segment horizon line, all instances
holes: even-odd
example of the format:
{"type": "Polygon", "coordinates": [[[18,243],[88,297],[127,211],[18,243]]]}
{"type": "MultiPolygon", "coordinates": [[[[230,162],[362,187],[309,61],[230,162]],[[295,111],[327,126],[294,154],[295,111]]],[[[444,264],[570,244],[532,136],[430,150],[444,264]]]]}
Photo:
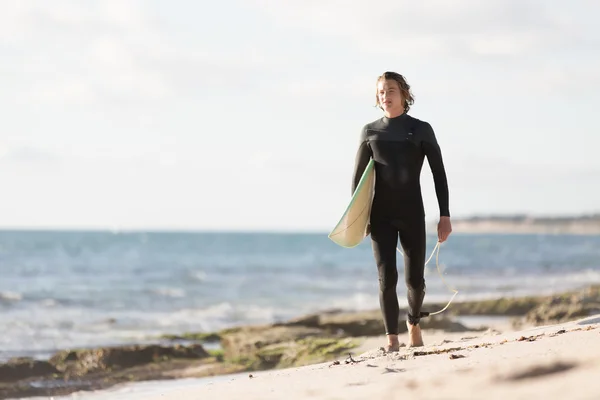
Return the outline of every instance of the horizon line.
{"type": "MultiPolygon", "coordinates": [[[[278,227],[250,228],[236,227],[222,228],[208,227],[156,226],[133,226],[129,227],[92,225],[88,226],[54,226],[50,225],[28,226],[4,226],[0,225],[0,232],[90,232],[135,233],[257,233],[296,234],[300,233],[313,234],[328,234],[332,228],[318,227],[309,228],[303,227],[294,227],[288,228],[278,227]]],[[[554,220],[569,219],[582,219],[589,218],[600,219],[600,211],[589,211],[591,212],[573,213],[536,214],[530,213],[482,213],[463,216],[451,217],[453,222],[471,222],[478,219],[550,219],[554,220]]],[[[425,220],[428,229],[438,221],[438,217],[425,220]]]]}

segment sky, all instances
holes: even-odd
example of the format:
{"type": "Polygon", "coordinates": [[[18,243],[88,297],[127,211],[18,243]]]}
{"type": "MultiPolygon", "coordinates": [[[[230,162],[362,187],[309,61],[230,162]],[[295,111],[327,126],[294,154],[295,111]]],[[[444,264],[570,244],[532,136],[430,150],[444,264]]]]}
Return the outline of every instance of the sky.
{"type": "MultiPolygon", "coordinates": [[[[361,127],[383,115],[374,105],[376,77],[388,69],[405,74],[416,98],[410,114],[431,124],[441,147],[449,181],[451,214],[455,218],[485,214],[527,213],[537,215],[582,214],[600,211],[600,137],[595,114],[600,104],[600,26],[595,26],[600,4],[594,0],[555,1],[551,0],[431,0],[419,2],[400,0],[367,1],[313,0],[128,1],[4,0],[0,3],[0,179],[1,189],[0,228],[247,230],[331,230],[350,200],[351,175],[361,127]]],[[[431,172],[426,161],[421,178],[427,218],[436,221],[439,214],[431,172]]]]}

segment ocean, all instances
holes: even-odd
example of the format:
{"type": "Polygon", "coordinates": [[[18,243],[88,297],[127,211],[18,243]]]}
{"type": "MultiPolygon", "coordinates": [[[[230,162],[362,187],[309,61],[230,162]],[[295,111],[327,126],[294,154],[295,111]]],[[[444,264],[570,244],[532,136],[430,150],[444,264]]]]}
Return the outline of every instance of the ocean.
{"type": "MultiPolygon", "coordinates": [[[[47,357],[57,350],[69,348],[153,342],[161,335],[203,331],[208,332],[239,325],[277,322],[312,312],[335,308],[357,310],[378,308],[378,278],[368,239],[355,249],[344,249],[331,242],[325,233],[252,233],[17,231],[1,231],[0,239],[0,361],[16,356],[47,357]]],[[[519,234],[454,234],[441,247],[439,255],[440,267],[447,283],[459,291],[454,301],[532,294],[546,294],[600,283],[600,236],[519,234]]],[[[447,302],[453,294],[443,283],[436,271],[435,255],[426,268],[427,293],[426,302],[447,302]]],[[[405,304],[405,287],[401,278],[398,292],[401,303],[405,304]]],[[[427,257],[432,253],[436,238],[429,235],[427,257]]],[[[398,257],[401,277],[403,269],[402,258],[398,257]]]]}

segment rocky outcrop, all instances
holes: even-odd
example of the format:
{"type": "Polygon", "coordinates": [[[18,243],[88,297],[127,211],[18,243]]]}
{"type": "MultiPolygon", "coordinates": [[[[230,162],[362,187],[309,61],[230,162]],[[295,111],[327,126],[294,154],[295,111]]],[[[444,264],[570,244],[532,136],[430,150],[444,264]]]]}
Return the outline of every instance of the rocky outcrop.
{"type": "MultiPolygon", "coordinates": [[[[338,310],[332,310],[314,314],[291,320],[287,322],[278,324],[280,326],[302,326],[316,328],[320,329],[329,334],[351,337],[355,337],[376,336],[383,335],[385,331],[381,314],[379,310],[355,312],[346,312],[338,310]]],[[[468,328],[463,325],[444,316],[432,316],[422,319],[420,324],[423,329],[437,329],[447,331],[466,331],[468,328]]],[[[406,310],[402,310],[399,325],[400,333],[404,333],[408,330],[402,317],[406,314],[406,310]]]]}
{"type": "Polygon", "coordinates": [[[306,338],[315,337],[325,337],[329,336],[326,332],[317,328],[301,326],[278,326],[267,325],[263,326],[251,326],[223,331],[220,335],[224,355],[224,359],[246,362],[255,356],[258,351],[271,345],[285,343],[292,343],[306,338]]]}
{"type": "Polygon", "coordinates": [[[27,378],[45,376],[51,375],[59,372],[54,365],[46,361],[41,361],[28,358],[14,358],[4,364],[0,365],[0,382],[12,382],[27,378]]]}
{"type": "Polygon", "coordinates": [[[104,388],[122,382],[153,379],[170,379],[178,377],[177,371],[181,371],[181,376],[191,376],[187,371],[191,368],[205,367],[192,376],[206,376],[211,374],[237,372],[241,368],[220,363],[199,344],[194,344],[189,346],[176,345],[172,346],[148,345],[113,347],[61,351],[46,361],[40,361],[27,358],[16,358],[0,365],[0,398],[14,398],[36,396],[64,395],[79,390],[88,390],[104,388]]]}
{"type": "Polygon", "coordinates": [[[546,299],[526,314],[524,318],[525,321],[535,325],[541,325],[564,322],[578,318],[586,317],[600,312],[600,287],[591,287],[577,293],[566,294],[561,296],[554,296],[546,299]]]}
{"type": "MultiPolygon", "coordinates": [[[[380,311],[346,312],[338,310],[331,310],[325,312],[309,315],[278,324],[238,328],[219,332],[225,360],[246,365],[248,369],[266,369],[305,365],[311,363],[328,361],[346,353],[359,344],[359,340],[352,339],[369,336],[383,336],[385,332],[380,311]]],[[[436,329],[448,331],[468,331],[464,325],[443,317],[423,318],[421,324],[423,329],[436,329]]],[[[407,326],[399,321],[400,333],[407,332],[407,326]]]]}
{"type": "Polygon", "coordinates": [[[200,359],[209,357],[209,353],[199,344],[187,346],[177,345],[171,347],[155,345],[115,347],[92,349],[62,351],[56,354],[50,359],[50,363],[66,378],[73,376],[83,376],[93,372],[121,369],[173,359],[200,359]]]}
{"type": "Polygon", "coordinates": [[[233,363],[244,364],[249,370],[258,370],[303,365],[327,360],[356,346],[357,344],[341,336],[333,334],[317,327],[310,327],[292,324],[288,326],[276,325],[254,326],[225,331],[221,335],[221,344],[224,354],[224,359],[233,363]]]}

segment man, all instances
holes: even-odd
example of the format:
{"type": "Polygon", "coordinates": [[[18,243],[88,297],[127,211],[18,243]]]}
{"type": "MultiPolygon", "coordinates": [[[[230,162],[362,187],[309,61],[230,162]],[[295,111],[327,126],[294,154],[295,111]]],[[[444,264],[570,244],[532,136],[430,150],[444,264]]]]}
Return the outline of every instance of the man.
{"type": "Polygon", "coordinates": [[[388,342],[387,351],[399,351],[399,307],[396,289],[398,278],[396,259],[396,249],[399,238],[403,250],[408,303],[407,325],[409,334],[409,347],[424,346],[419,324],[425,292],[424,269],[426,245],[425,215],[420,183],[420,173],[426,156],[432,172],[439,207],[438,242],[446,241],[452,230],[450,221],[448,185],[441,152],[431,125],[407,114],[414,100],[410,87],[403,76],[394,72],[385,72],[376,82],[376,105],[384,111],[383,117],[364,126],[355,164],[352,188],[353,193],[370,158],[374,158],[376,176],[375,191],[370,219],[370,232],[374,257],[377,264],[380,290],[379,297],[388,342]]]}

